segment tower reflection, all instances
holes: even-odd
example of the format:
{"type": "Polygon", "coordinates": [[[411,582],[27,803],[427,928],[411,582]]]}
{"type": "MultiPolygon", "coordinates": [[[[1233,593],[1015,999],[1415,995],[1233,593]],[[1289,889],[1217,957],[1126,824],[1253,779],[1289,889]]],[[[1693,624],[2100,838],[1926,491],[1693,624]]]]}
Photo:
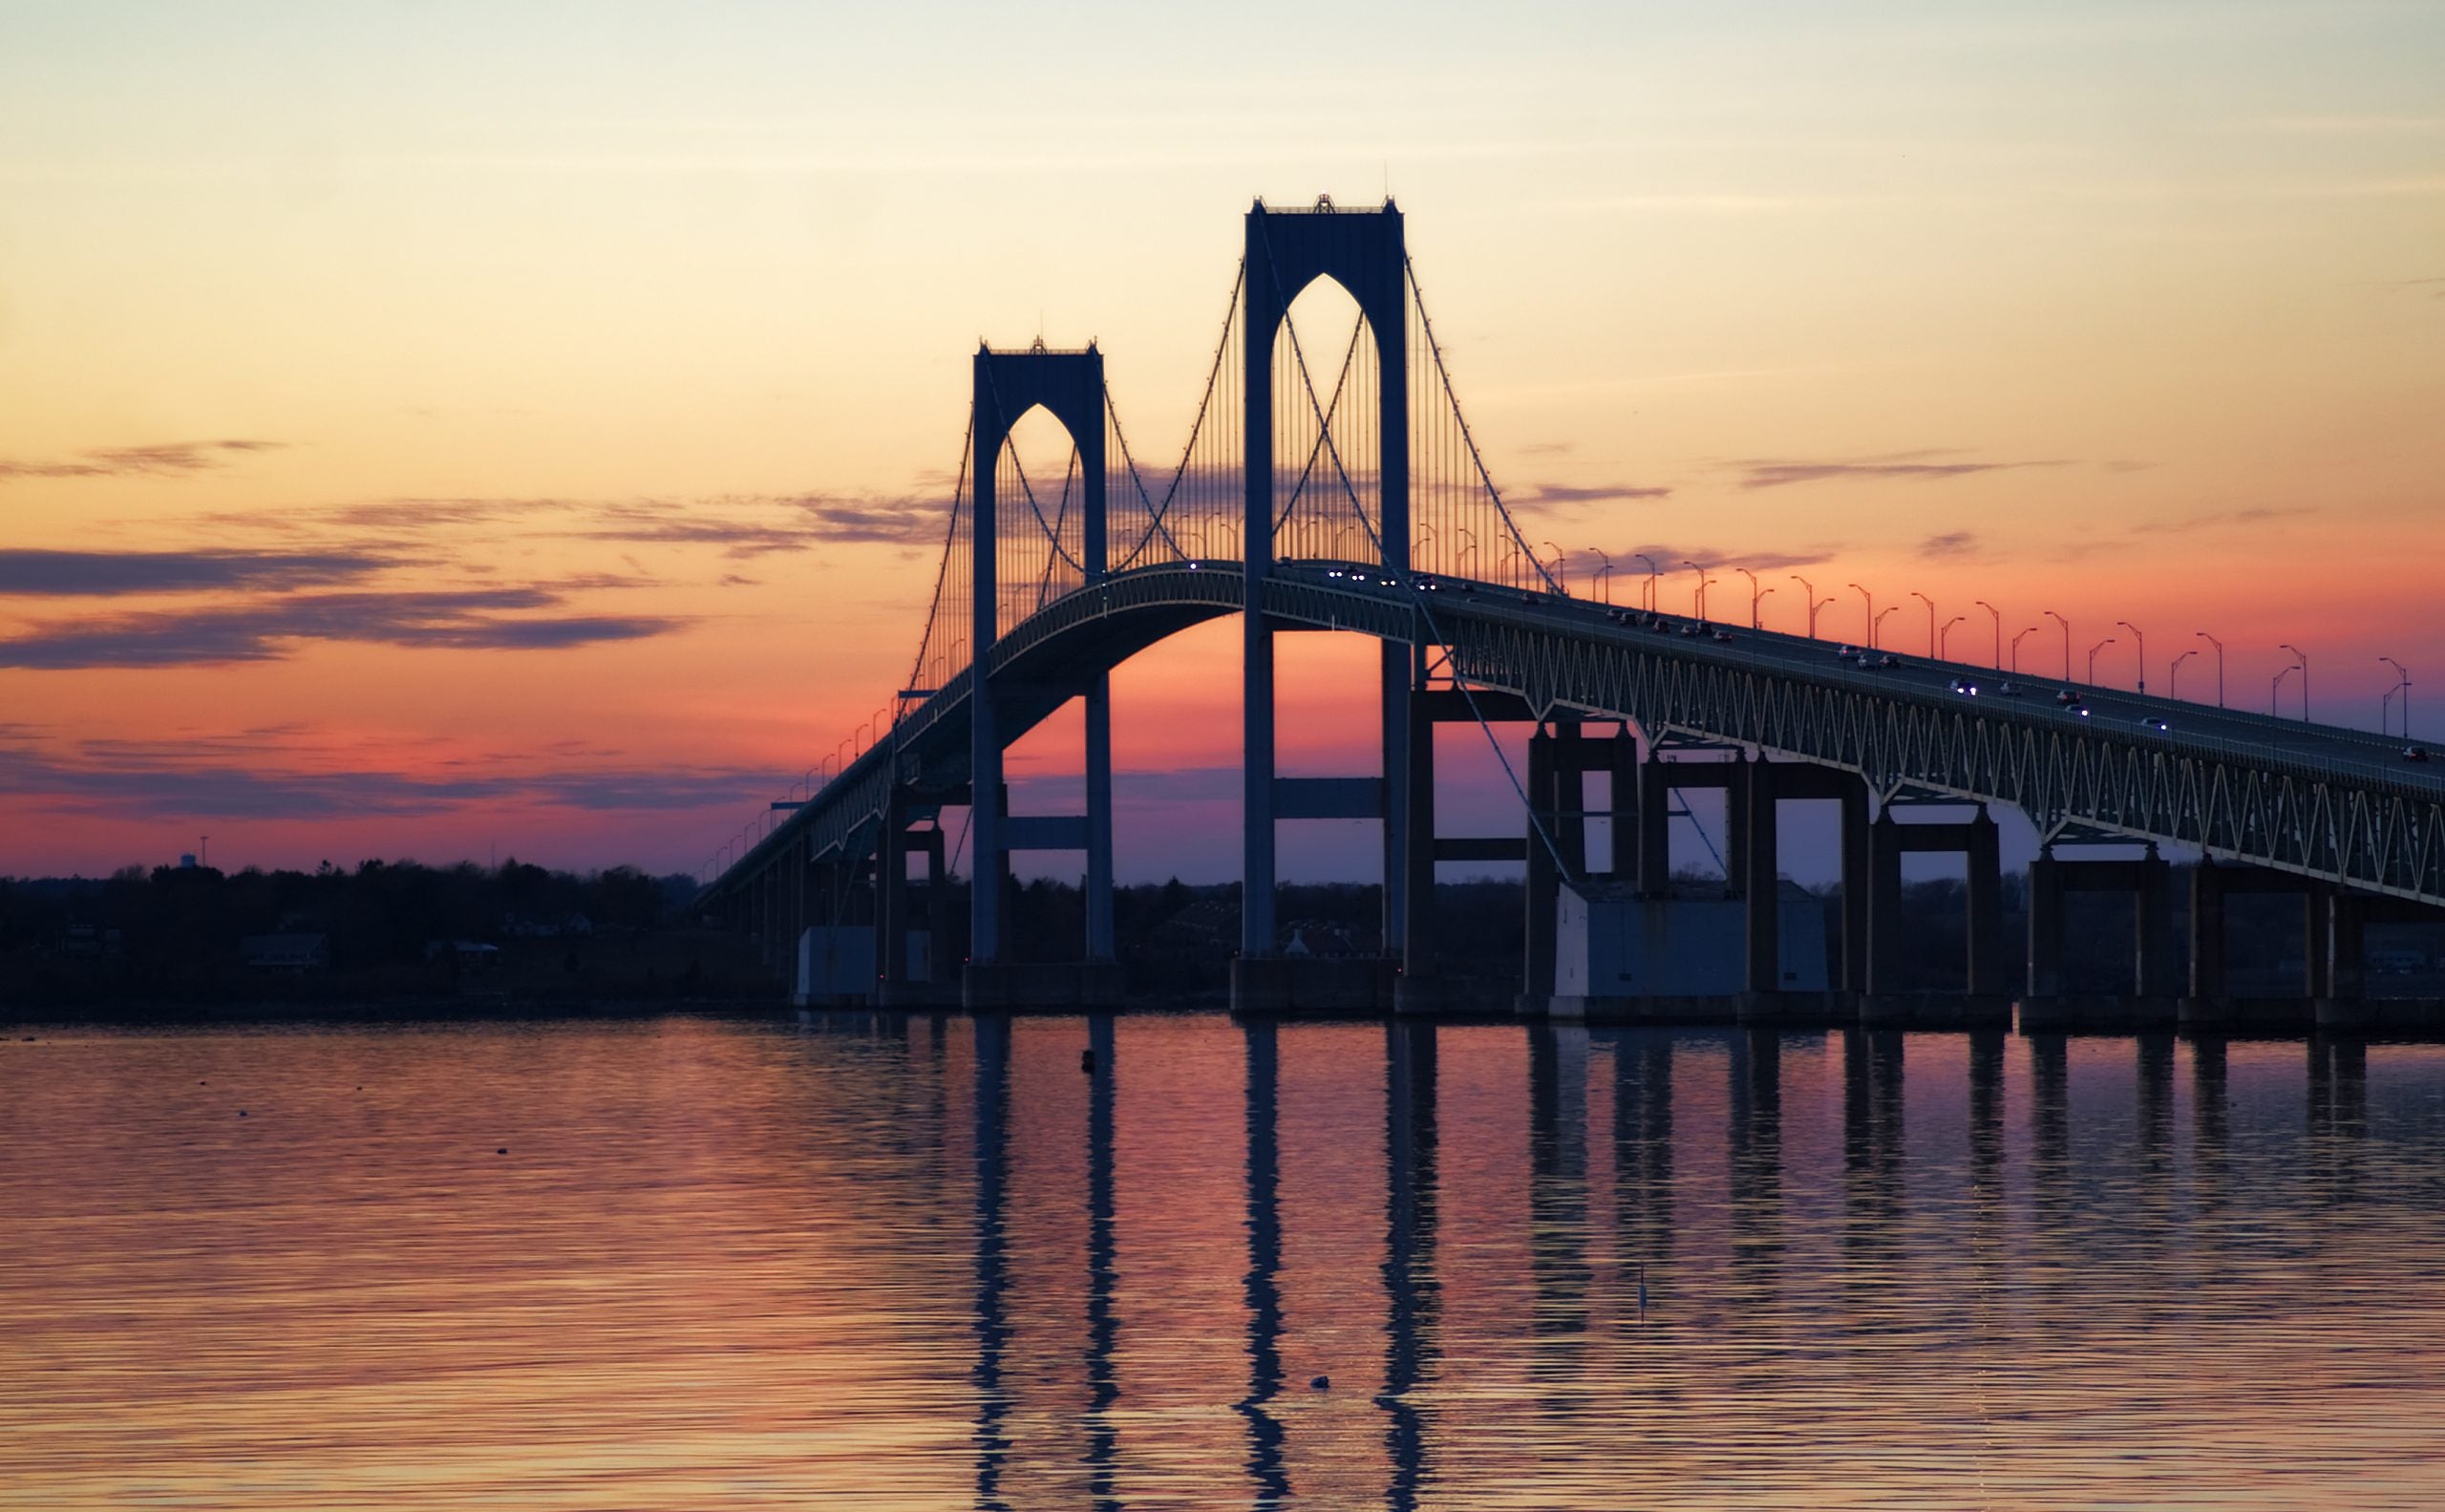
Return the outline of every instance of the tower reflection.
{"type": "Polygon", "coordinates": [[[1388,1416],[1385,1442],[1390,1471],[1386,1506],[1402,1512],[1416,1507],[1424,1476],[1427,1423],[1409,1394],[1428,1378],[1435,1365],[1440,1293],[1435,1275],[1438,1183],[1436,1084],[1436,1031],[1434,1023],[1396,1019],[1387,1025],[1387,1241],[1383,1271],[1388,1304],[1385,1381],[1377,1401],[1388,1416]]]}
{"type": "Polygon", "coordinates": [[[1115,1213],[1115,1079],[1116,1075],[1115,1016],[1107,1012],[1089,1015],[1090,1092],[1087,1124],[1087,1261],[1088,1265],[1086,1379],[1088,1386],[1087,1427],[1088,1489],[1097,1508],[1116,1508],[1117,1431],[1110,1411],[1120,1395],[1114,1353],[1119,1329],[1114,1301],[1118,1278],[1115,1213]]]}
{"type": "Polygon", "coordinates": [[[1285,1460],[1283,1426],[1268,1409],[1282,1388],[1281,1342],[1284,1326],[1279,1280],[1282,1264],[1278,1128],[1278,1045],[1276,1026],[1269,1020],[1250,1019],[1242,1024],[1245,1041],[1245,1124],[1246,1227],[1249,1262],[1244,1280],[1248,1332],[1249,1390],[1233,1407],[1245,1419],[1248,1442],[1245,1467],[1257,1489],[1257,1507],[1281,1506],[1291,1492],[1285,1460]]]}
{"type": "Polygon", "coordinates": [[[974,1328],[977,1349],[971,1379],[977,1393],[977,1418],[974,1430],[977,1505],[990,1510],[1005,1507],[1000,1481],[1011,1446],[1006,1424],[1010,1406],[1004,1383],[1004,1363],[1010,1331],[1006,1309],[1009,1276],[1006,1225],[1010,1026],[1007,1016],[985,1014],[974,1017],[973,1139],[975,1222],[975,1281],[974,1328]]]}

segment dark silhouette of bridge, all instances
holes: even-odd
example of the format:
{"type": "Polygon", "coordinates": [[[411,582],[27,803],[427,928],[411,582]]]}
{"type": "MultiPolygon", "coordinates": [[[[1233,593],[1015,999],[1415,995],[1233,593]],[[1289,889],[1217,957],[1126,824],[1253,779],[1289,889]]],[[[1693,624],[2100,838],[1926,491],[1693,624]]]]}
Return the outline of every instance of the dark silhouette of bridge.
{"type": "Polygon", "coordinates": [[[1201,405],[1170,476],[1149,475],[1129,449],[1097,351],[978,350],[966,447],[932,604],[908,685],[835,761],[711,865],[703,903],[758,935],[777,964],[796,941],[810,996],[1018,1006],[1112,1002],[1122,990],[1113,943],[1110,671],[1133,654],[1199,622],[1238,614],[1243,639],[1243,900],[1233,1002],[1247,1010],[1486,1010],[1486,986],[1448,977],[1435,950],[1434,870],[1439,862],[1524,862],[1528,923],[1520,1002],[1558,1013],[1827,1015],[1888,1022],[1992,1022],[2021,999],[2023,1018],[2228,1021],[2259,1013],[2346,1025],[2434,1012],[2368,998],[2361,958],[2366,926],[2445,906],[2445,783],[2385,736],[2027,676],[2006,696],[1991,668],[1934,661],[1864,666],[1819,641],[1575,597],[1522,533],[1478,453],[1406,249],[1400,211],[1317,204],[1292,210],[1255,205],[1201,405]],[[1583,924],[1672,935],[1670,816],[1676,792],[1720,788],[1727,817],[1726,895],[1741,903],[1733,990],[1700,1003],[1557,974],[1558,908],[1577,898],[1583,924]],[[1340,777],[1282,777],[1276,769],[1275,637],[1310,628],[1360,631],[1381,642],[1379,769],[1340,777]],[[1276,825],[1314,818],[1381,821],[1385,955],[1352,962],[1285,954],[1275,920],[1276,825]],[[1780,927],[1778,804],[1828,799],[1841,811],[1839,947],[1821,988],[1794,990],[1780,927]],[[1905,851],[1966,855],[1971,925],[1965,992],[1926,1001],[1893,990],[1905,851]],[[1441,723],[1530,725],[1524,766],[1502,762],[1523,815],[1516,837],[1456,837],[1437,833],[1433,732],[1441,723]],[[2303,982],[2278,1008],[2254,1009],[2224,991],[2222,898],[2233,891],[2290,891],[2303,901],[2303,982]],[[1014,851],[1083,852],[1087,924],[1071,963],[1011,960],[1000,880],[1014,851]],[[2097,889],[2131,895],[2136,924],[2131,992],[2100,1003],[2061,991],[2065,894],[2097,889]],[[1085,706],[1084,812],[1012,814],[1002,772],[1006,747],[1074,698],[1085,706]],[[943,897],[946,809],[967,809],[971,886],[960,981],[911,947],[915,900],[943,897]],[[2038,828],[2027,982],[2003,979],[1996,803],[2018,806],[2038,828]],[[1319,280],[1339,285],[1360,314],[1342,351],[1308,350],[1289,309],[1319,280]],[[2189,982],[2171,980],[2170,870],[2158,843],[2196,850],[2189,982]],[[1064,478],[1030,477],[1009,438],[1040,407],[1072,440],[1064,478]],[[1590,820],[1609,821],[1610,865],[1590,870],[1590,820]]]}

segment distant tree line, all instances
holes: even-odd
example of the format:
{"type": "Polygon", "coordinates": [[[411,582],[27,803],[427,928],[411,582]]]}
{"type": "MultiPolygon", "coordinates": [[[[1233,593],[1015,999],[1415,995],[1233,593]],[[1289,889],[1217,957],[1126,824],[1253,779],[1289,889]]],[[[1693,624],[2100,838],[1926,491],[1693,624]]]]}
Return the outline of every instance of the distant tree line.
{"type": "Polygon", "coordinates": [[[383,983],[424,986],[454,981],[462,955],[455,947],[631,935],[671,924],[697,888],[692,877],[655,877],[628,865],[580,875],[512,861],[491,868],[466,862],[446,866],[369,860],[349,870],[326,862],[314,871],[247,869],[232,874],[208,866],[127,867],[105,879],[0,879],[0,1001],[91,997],[96,992],[215,996],[251,982],[246,941],[267,935],[317,937],[318,968],[379,990],[383,983]]]}

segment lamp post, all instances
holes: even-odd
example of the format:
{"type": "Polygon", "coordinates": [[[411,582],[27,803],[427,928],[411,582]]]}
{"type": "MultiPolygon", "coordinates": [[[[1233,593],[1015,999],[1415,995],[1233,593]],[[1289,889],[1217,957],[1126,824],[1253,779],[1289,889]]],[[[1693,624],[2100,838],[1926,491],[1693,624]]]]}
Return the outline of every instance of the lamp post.
{"type": "Polygon", "coordinates": [[[1557,591],[1565,596],[1568,595],[1565,561],[1563,550],[1555,543],[1549,540],[1542,543],[1555,552],[1555,585],[1557,591]]]}
{"type": "Polygon", "coordinates": [[[1604,603],[1609,606],[1609,580],[1613,570],[1613,564],[1610,556],[1600,548],[1589,547],[1588,550],[1602,559],[1603,564],[1596,575],[1604,603]]]}
{"type": "Polygon", "coordinates": [[[2179,699],[2179,670],[2181,663],[2189,657],[2200,653],[2198,648],[2192,648],[2174,657],[2169,665],[2169,697],[2179,699]]]}
{"type": "Polygon", "coordinates": [[[1456,567],[1465,559],[1471,565],[1461,575],[1473,575],[1479,563],[1479,554],[1474,533],[1465,527],[1455,525],[1453,529],[1455,535],[1466,539],[1466,545],[1456,549],[1454,560],[1456,567]]]}
{"type": "Polygon", "coordinates": [[[2010,660],[2012,672],[2017,676],[2018,645],[2026,636],[2038,630],[2039,627],[2031,626],[2016,633],[2010,642],[2010,660]]]}
{"type": "Polygon", "coordinates": [[[1692,568],[1699,578],[1695,597],[1695,608],[1696,618],[1702,623],[1706,620],[1705,602],[1705,589],[1708,580],[1705,569],[1692,560],[1685,559],[1684,565],[1692,568]]]}
{"type": "Polygon", "coordinates": [[[1967,618],[1963,615],[1957,615],[1946,621],[1938,633],[1939,658],[1948,660],[1948,637],[1950,628],[1967,618]]]}
{"type": "Polygon", "coordinates": [[[1985,600],[1976,600],[1975,606],[1988,608],[1993,620],[1994,650],[1993,666],[2000,671],[2003,664],[2000,610],[1985,600]]]}
{"type": "Polygon", "coordinates": [[[2307,656],[2297,648],[2287,643],[2281,643],[2280,648],[2292,653],[2297,659],[2303,678],[2303,721],[2307,722],[2309,718],[2309,669],[2307,656]]]}
{"type": "Polygon", "coordinates": [[[2128,620],[2117,620],[2117,627],[2133,629],[2137,647],[2138,671],[2137,692],[2145,694],[2145,665],[2144,633],[2128,620]]]}
{"type": "Polygon", "coordinates": [[[2278,694],[2282,681],[2293,671],[2301,669],[2296,666],[2287,666],[2275,674],[2271,680],[2270,691],[2270,715],[2274,716],[2277,713],[2278,694]]]}
{"type": "Polygon", "coordinates": [[[1820,600],[1811,600],[1808,610],[1808,625],[1810,637],[1814,640],[1817,614],[1820,608],[1838,601],[1838,596],[1829,594],[1820,600]]]}
{"type": "Polygon", "coordinates": [[[1815,624],[1818,601],[1812,584],[1804,578],[1793,573],[1789,580],[1800,584],[1804,591],[1804,602],[1808,607],[1807,615],[1808,627],[1807,633],[1810,638],[1815,639],[1815,624]]]}
{"type": "Polygon", "coordinates": [[[2195,633],[2200,638],[2209,642],[2217,652],[2217,665],[2218,705],[2220,709],[2224,707],[2224,644],[2203,630],[2195,633]]]}
{"type": "Polygon", "coordinates": [[[2401,697],[2400,710],[2403,738],[2408,741],[2411,737],[2409,718],[2409,692],[2412,683],[2408,671],[2392,658],[2388,656],[2380,656],[2378,660],[2392,668],[2397,672],[2399,680],[2397,690],[2401,697]]]}
{"type": "Polygon", "coordinates": [[[1652,558],[1644,553],[1632,553],[1633,558],[1648,564],[1648,577],[1645,591],[1646,596],[1645,608],[1650,613],[1658,610],[1657,586],[1661,575],[1660,570],[1652,558]]]}
{"type": "Polygon", "coordinates": [[[1762,596],[1759,590],[1757,576],[1754,571],[1743,566],[1735,566],[1734,570],[1748,578],[1752,588],[1753,628],[1756,628],[1759,615],[1759,604],[1762,596]]]}
{"type": "Polygon", "coordinates": [[[1868,625],[1868,647],[1873,650],[1876,621],[1872,593],[1855,582],[1847,585],[1862,594],[1865,605],[1864,612],[1868,625]]]}
{"type": "Polygon", "coordinates": [[[1928,654],[1931,660],[1938,657],[1938,639],[1936,622],[1936,607],[1932,599],[1921,592],[1912,589],[1910,596],[1919,599],[1926,605],[1929,628],[1928,654]]]}
{"type": "Polygon", "coordinates": [[[1881,633],[1881,626],[1882,618],[1898,610],[1899,606],[1890,606],[1877,614],[1871,624],[1870,632],[1870,647],[1877,645],[1877,638],[1881,633]]]}
{"type": "Polygon", "coordinates": [[[1777,590],[1770,586],[1753,597],[1753,629],[1762,628],[1760,606],[1763,598],[1777,590]]]}
{"type": "Polygon", "coordinates": [[[2063,677],[2066,682],[2070,682],[2071,655],[2071,625],[2069,620],[2055,611],[2043,611],[2045,616],[2056,619],[2061,626],[2064,649],[2064,667],[2063,677]]]}
{"type": "Polygon", "coordinates": [[[2087,655],[2087,684],[2092,687],[2095,686],[2094,662],[2099,651],[2105,647],[2115,643],[2115,638],[2109,637],[2099,642],[2090,650],[2087,655]]]}

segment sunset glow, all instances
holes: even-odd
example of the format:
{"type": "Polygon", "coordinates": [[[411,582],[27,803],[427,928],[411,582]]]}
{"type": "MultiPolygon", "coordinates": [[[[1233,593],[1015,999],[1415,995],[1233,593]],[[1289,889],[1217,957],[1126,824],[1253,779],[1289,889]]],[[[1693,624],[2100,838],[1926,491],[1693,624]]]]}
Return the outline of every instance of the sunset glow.
{"type": "MultiPolygon", "coordinates": [[[[2311,653],[2315,715],[2373,730],[2392,671],[2445,674],[2433,565],[2445,551],[2445,11],[2412,4],[1797,7],[1241,8],[1148,19],[1138,10],[432,5],[0,5],[0,874],[95,873],[198,848],[223,867],[514,855],[553,865],[691,869],[907,687],[953,485],[976,342],[1098,344],[1141,467],[1175,460],[1214,350],[1248,201],[1397,200],[1471,426],[1527,534],[1585,551],[1665,562],[1665,607],[1688,608],[1687,558],[1715,564],[1718,618],[1758,572],[1766,624],[1797,629],[1812,579],[1826,639],[1861,639],[1866,584],[1898,648],[1924,650],[1933,598],[1956,657],[1985,662],[1997,632],[2050,675],[2105,636],[2097,680],[2127,687],[2142,671],[2121,619],[2145,628],[2151,692],[2203,628],[2226,642],[2225,697],[2263,710],[2290,640],[2311,653]]],[[[1159,646],[1115,679],[1121,879],[1236,876],[1237,628],[1226,622],[1159,646]]],[[[1371,648],[1308,636],[1284,651],[1284,771],[1371,771],[1372,714],[1341,691],[1371,648]]],[[[1020,806],[1076,780],[1074,712],[1012,751],[1020,806]]],[[[1284,875],[1344,875],[1348,860],[1285,836],[1284,875]]],[[[2179,693],[2214,696],[2212,655],[2183,664],[2179,693]]]]}

